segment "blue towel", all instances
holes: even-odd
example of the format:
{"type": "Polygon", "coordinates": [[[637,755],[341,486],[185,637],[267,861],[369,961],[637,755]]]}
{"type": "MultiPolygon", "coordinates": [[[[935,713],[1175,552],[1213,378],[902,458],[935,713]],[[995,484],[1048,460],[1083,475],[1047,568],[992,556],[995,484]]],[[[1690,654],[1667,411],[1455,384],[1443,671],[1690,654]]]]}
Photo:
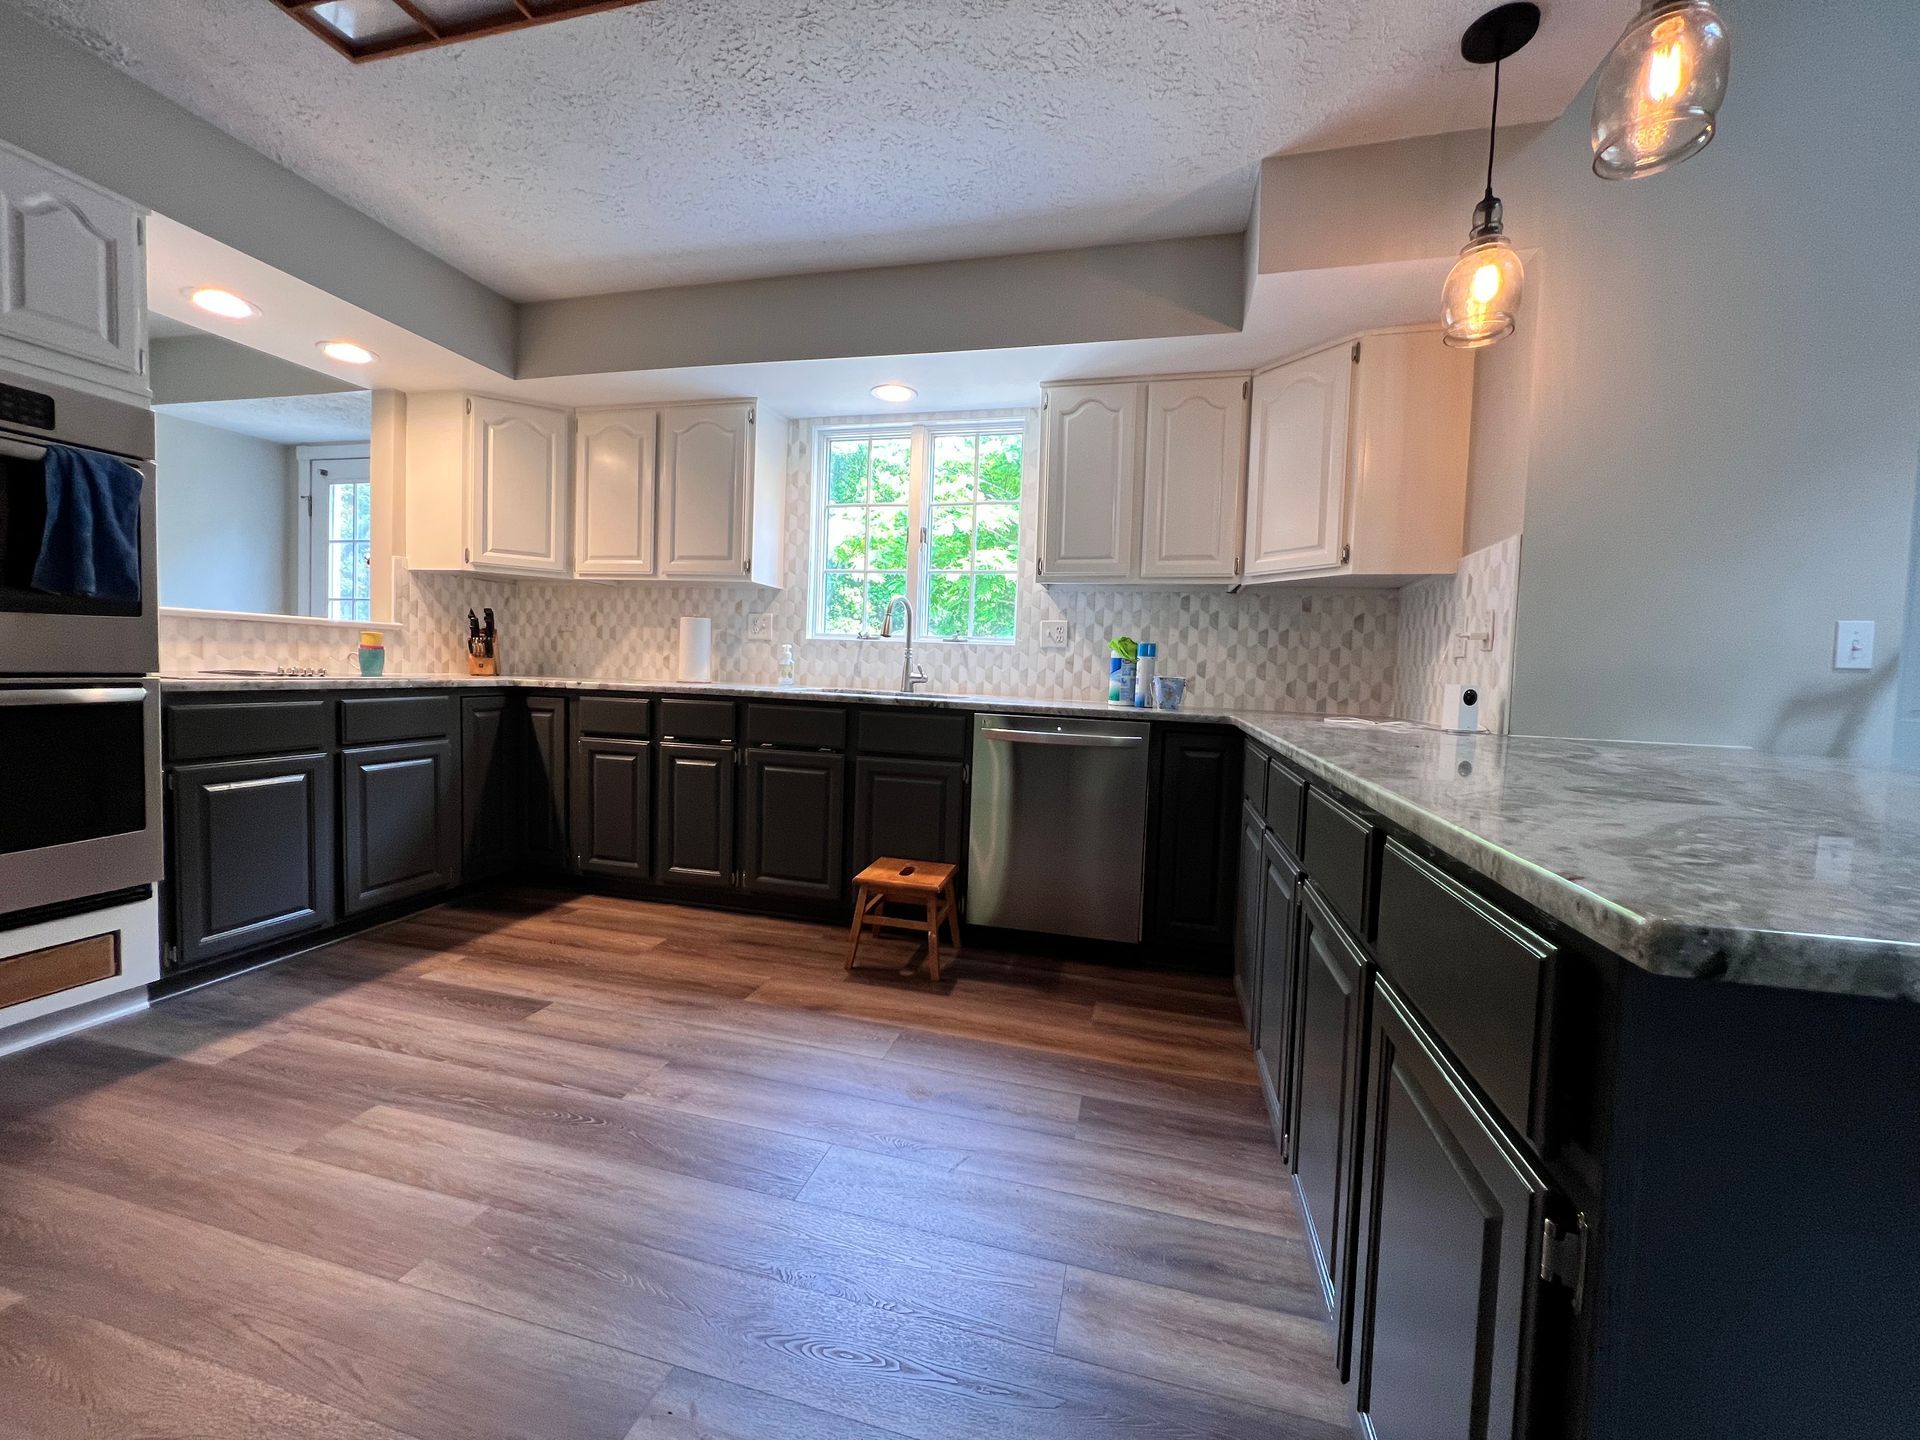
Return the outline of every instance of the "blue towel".
{"type": "Polygon", "coordinates": [[[89,598],[136,600],[141,596],[140,507],[143,477],[138,470],[106,454],[48,445],[45,458],[46,516],[40,551],[32,576],[33,587],[43,592],[89,598]]]}

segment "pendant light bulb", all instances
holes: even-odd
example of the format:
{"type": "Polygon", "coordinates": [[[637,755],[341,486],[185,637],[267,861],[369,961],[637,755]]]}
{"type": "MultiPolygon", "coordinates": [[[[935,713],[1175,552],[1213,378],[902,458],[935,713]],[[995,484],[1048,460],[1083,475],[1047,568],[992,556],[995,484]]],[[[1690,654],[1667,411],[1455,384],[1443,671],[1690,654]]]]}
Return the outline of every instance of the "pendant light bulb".
{"type": "Polygon", "coordinates": [[[1473,349],[1491,345],[1513,333],[1524,289],[1524,265],[1504,232],[1502,203],[1493,191],[1500,82],[1500,64],[1524,47],[1537,31],[1541,14],[1538,5],[1514,2],[1494,8],[1472,23],[1462,37],[1461,54],[1470,63],[1494,67],[1485,195],[1475,208],[1468,241],[1446,277],[1442,299],[1443,342],[1451,348],[1473,349]]]}
{"type": "Polygon", "coordinates": [[[1728,81],[1731,48],[1725,22],[1710,0],[1646,0],[1606,60],[1596,83],[1591,135],[1595,173],[1605,179],[1629,179],[1658,173],[1696,154],[1712,141],[1728,81]]]}

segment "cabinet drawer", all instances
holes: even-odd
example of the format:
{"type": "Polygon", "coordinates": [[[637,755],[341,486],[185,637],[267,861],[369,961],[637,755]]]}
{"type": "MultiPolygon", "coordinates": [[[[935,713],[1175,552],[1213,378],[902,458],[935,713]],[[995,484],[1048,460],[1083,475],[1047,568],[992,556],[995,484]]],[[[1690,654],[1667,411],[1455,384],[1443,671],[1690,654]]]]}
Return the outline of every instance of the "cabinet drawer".
{"type": "Polygon", "coordinates": [[[1301,854],[1306,870],[1337,914],[1363,938],[1370,936],[1370,914],[1378,852],[1376,827],[1315,787],[1307,792],[1301,854]]]}
{"type": "Polygon", "coordinates": [[[666,739],[688,741],[731,741],[736,735],[736,707],[729,701],[666,698],[660,701],[660,735],[666,739]]]}
{"type": "Polygon", "coordinates": [[[605,696],[584,696],[575,701],[576,732],[583,736],[601,736],[626,739],[645,739],[651,736],[651,702],[643,698],[621,698],[605,696]]]}
{"type": "Polygon", "coordinates": [[[215,759],[234,759],[320,750],[328,746],[331,700],[319,699],[167,706],[162,716],[168,760],[184,762],[215,759]]]}
{"type": "Polygon", "coordinates": [[[1266,823],[1278,840],[1295,856],[1300,856],[1308,786],[1304,778],[1279,759],[1273,758],[1268,761],[1263,813],[1266,823]]]}
{"type": "Polygon", "coordinates": [[[1543,1004],[1554,947],[1395,842],[1387,845],[1380,872],[1377,942],[1379,965],[1504,1116],[1521,1131],[1527,1132],[1543,1004]]]}
{"type": "Polygon", "coordinates": [[[1258,815],[1263,815],[1265,806],[1268,758],[1266,752],[1252,742],[1247,742],[1244,747],[1242,778],[1242,800],[1258,815]]]}
{"type": "Polygon", "coordinates": [[[795,704],[748,703],[745,707],[744,734],[748,745],[836,751],[845,749],[847,724],[845,712],[837,708],[795,704]]]}
{"type": "Polygon", "coordinates": [[[934,758],[964,759],[969,751],[970,716],[963,712],[918,713],[902,711],[869,710],[860,712],[857,724],[858,747],[862,753],[934,758]]]}
{"type": "Polygon", "coordinates": [[[340,701],[340,723],[341,743],[348,745],[378,744],[452,735],[455,728],[453,697],[443,695],[404,695],[347,699],[340,701]]]}

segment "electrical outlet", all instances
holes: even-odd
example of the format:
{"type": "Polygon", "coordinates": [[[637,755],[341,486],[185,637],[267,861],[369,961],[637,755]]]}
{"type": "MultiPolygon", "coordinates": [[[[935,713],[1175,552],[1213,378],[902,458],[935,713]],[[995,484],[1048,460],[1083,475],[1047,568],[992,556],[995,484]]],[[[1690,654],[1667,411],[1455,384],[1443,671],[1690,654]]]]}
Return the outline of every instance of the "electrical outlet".
{"type": "Polygon", "coordinates": [[[1871,621],[1838,621],[1836,625],[1833,668],[1837,670],[1872,670],[1874,662],[1874,638],[1875,624],[1871,621]]]}
{"type": "Polygon", "coordinates": [[[1068,649],[1071,637],[1071,625],[1064,621],[1043,622],[1041,629],[1041,649],[1057,651],[1068,649]]]}
{"type": "Polygon", "coordinates": [[[769,612],[761,612],[750,615],[748,621],[748,639],[753,640],[767,640],[772,638],[774,632],[773,625],[773,615],[769,612]]]}

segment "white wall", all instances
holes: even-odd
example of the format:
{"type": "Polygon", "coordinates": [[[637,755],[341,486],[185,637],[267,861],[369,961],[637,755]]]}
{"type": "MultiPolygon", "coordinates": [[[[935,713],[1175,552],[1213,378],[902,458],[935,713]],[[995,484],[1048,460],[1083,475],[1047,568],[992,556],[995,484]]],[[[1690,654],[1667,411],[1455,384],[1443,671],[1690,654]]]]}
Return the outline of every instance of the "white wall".
{"type": "Polygon", "coordinates": [[[163,606],[291,614],[299,609],[295,601],[296,486],[291,447],[155,413],[159,590],[163,606]]]}

